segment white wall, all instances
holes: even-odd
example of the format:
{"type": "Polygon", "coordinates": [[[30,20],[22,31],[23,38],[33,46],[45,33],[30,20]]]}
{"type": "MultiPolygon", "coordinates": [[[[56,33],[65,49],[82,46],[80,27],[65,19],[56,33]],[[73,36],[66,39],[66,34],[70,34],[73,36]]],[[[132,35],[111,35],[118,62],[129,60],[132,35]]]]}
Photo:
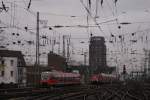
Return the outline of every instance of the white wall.
{"type": "MultiPolygon", "coordinates": [[[[18,81],[18,73],[17,62],[17,58],[15,57],[3,57],[4,62],[5,60],[4,65],[5,65],[4,69],[1,69],[0,72],[0,83],[3,83],[1,82],[6,83],[11,83],[9,82],[17,83],[18,81]],[[4,76],[1,75],[1,72],[4,71],[4,76]],[[13,60],[13,65],[11,65],[11,60],[13,60]],[[11,71],[13,71],[13,76],[11,76],[11,71]]],[[[1,60],[0,62],[1,64],[1,60]]]]}

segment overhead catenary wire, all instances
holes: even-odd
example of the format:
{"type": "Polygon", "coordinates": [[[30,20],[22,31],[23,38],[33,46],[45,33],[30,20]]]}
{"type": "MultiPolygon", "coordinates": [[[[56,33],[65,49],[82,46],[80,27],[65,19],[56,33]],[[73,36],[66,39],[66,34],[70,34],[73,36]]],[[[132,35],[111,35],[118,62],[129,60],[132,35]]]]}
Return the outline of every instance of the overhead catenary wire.
{"type": "Polygon", "coordinates": [[[56,16],[65,17],[78,18],[85,18],[85,16],[73,15],[65,14],[61,14],[50,12],[40,12],[40,14],[45,15],[49,15],[56,16]]]}
{"type": "Polygon", "coordinates": [[[30,0],[28,4],[27,10],[29,10],[31,5],[32,0],[30,0]]]}
{"type": "MultiPolygon", "coordinates": [[[[100,3],[102,10],[102,11],[104,14],[105,16],[105,11],[103,11],[104,9],[103,4],[104,6],[104,3],[105,1],[110,11],[112,12],[113,18],[112,20],[109,20],[103,23],[102,24],[106,23],[107,25],[112,24],[112,23],[107,24],[109,23],[107,22],[116,21],[117,20],[117,16],[116,18],[115,15],[113,11],[113,10],[109,4],[107,0],[103,1],[105,0],[98,0],[98,3],[100,3]]],[[[110,32],[110,27],[108,27],[109,33],[112,34],[111,30],[110,32]]],[[[113,24],[114,24],[115,23],[113,23],[113,24]]]]}
{"type": "Polygon", "coordinates": [[[98,14],[99,2],[98,4],[99,0],[95,0],[97,1],[94,3],[96,3],[95,14],[95,18],[99,17],[98,16],[98,14]]]}
{"type": "MultiPolygon", "coordinates": [[[[21,2],[22,3],[23,2],[25,5],[25,1],[23,0],[24,1],[15,1],[14,5],[18,7],[23,9],[31,14],[36,18],[36,12],[35,12],[30,8],[31,9],[27,9],[27,7],[20,6],[20,5],[16,3],[21,2]]],[[[8,1],[4,3],[10,3],[10,4],[14,2],[8,1]]]]}
{"type": "Polygon", "coordinates": [[[113,16],[115,16],[115,14],[108,1],[106,0],[105,0],[107,5],[108,5],[109,8],[112,13],[113,16]]]}
{"type": "MultiPolygon", "coordinates": [[[[65,26],[65,27],[73,27],[73,26],[65,26]]],[[[82,27],[82,25],[81,26],[79,24],[78,27],[82,27]]],[[[89,27],[94,27],[94,26],[89,26],[89,27]]],[[[28,11],[29,12],[29,11],[28,11]]],[[[71,17],[72,17],[72,16],[71,17]]],[[[109,21],[108,21],[109,22],[109,21]]],[[[98,24],[99,24],[99,23],[98,24]]],[[[100,23],[101,24],[101,23],[100,23]]],[[[75,27],[75,26],[74,27],[75,27]]],[[[56,27],[55,28],[56,28],[56,27]]],[[[58,27],[57,28],[58,28],[58,27]]]]}
{"type": "Polygon", "coordinates": [[[26,0],[22,0],[25,6],[27,5],[25,1],[26,0]]]}
{"type": "MultiPolygon", "coordinates": [[[[99,27],[96,25],[60,25],[60,27],[57,25],[51,25],[53,26],[49,26],[46,28],[52,27],[54,31],[55,28],[86,28],[88,27],[86,26],[91,27],[99,27]],[[61,26],[62,26],[63,27],[61,27],[61,26]]],[[[69,15],[64,15],[64,17],[78,18],[76,17],[78,16],[76,16],[72,15],[74,16],[71,15],[67,16],[69,15]]],[[[147,22],[131,22],[131,24],[142,23],[149,23],[147,22]]],[[[117,23],[113,23],[105,22],[108,24],[115,24],[117,23]]],[[[97,21],[98,24],[103,25],[106,23],[98,23],[97,21]]],[[[30,31],[35,29],[33,28],[30,29],[30,27],[28,31],[30,30],[30,31]]],[[[132,33],[123,33],[126,34],[130,35],[132,33]]],[[[23,28],[19,28],[23,30],[25,29],[23,28]]],[[[56,14],[53,15],[56,16],[57,16],[57,15],[58,14],[54,15],[56,14]]],[[[41,14],[45,14],[43,13],[41,12],[41,14]]],[[[114,36],[118,36],[120,35],[116,35],[114,36]]],[[[31,10],[27,11],[30,12],[30,11],[31,10]]],[[[58,15],[59,16],[60,16],[62,15],[58,15]]],[[[45,27],[40,27],[43,28],[45,27]]],[[[79,15],[78,17],[80,17],[79,15]]],[[[31,12],[32,14],[32,11],[31,12]]],[[[82,16],[81,15],[81,17],[82,17],[82,16]]],[[[83,15],[83,17],[84,17],[84,16],[83,15]]],[[[119,24],[120,24],[120,23],[119,22],[119,24]]],[[[15,27],[15,26],[14,25],[14,27],[15,27]]],[[[136,30],[136,32],[137,32],[137,31],[136,30]]],[[[139,34],[140,34],[140,33],[139,32],[139,34]]]]}
{"type": "MultiPolygon", "coordinates": [[[[9,12],[7,12],[6,14],[10,15],[10,25],[7,25],[8,28],[10,26],[10,27],[13,27],[14,26],[14,29],[16,26],[18,27],[17,25],[14,25],[14,24],[19,24],[20,21],[17,19],[17,17],[15,17],[16,14],[15,14],[15,11],[17,6],[17,10],[18,8],[22,8],[25,9],[25,11],[29,12],[29,11],[27,11],[26,9],[21,6],[19,6],[18,4],[15,3],[15,2],[6,2],[6,3],[10,3],[11,4],[11,11],[10,11],[11,13],[9,14],[9,12]],[[15,22],[17,22],[15,23],[15,22]]],[[[19,29],[19,28],[16,28],[19,29]]],[[[32,13],[33,14],[33,13],[32,13]]],[[[20,27],[20,26],[19,26],[20,27]]],[[[21,29],[21,28],[20,28],[21,29]]]]}
{"type": "Polygon", "coordinates": [[[103,34],[105,37],[105,33],[104,32],[101,28],[97,22],[95,18],[93,18],[89,10],[85,5],[83,2],[83,0],[80,0],[80,1],[87,12],[93,20],[98,27],[99,29],[103,34]]]}

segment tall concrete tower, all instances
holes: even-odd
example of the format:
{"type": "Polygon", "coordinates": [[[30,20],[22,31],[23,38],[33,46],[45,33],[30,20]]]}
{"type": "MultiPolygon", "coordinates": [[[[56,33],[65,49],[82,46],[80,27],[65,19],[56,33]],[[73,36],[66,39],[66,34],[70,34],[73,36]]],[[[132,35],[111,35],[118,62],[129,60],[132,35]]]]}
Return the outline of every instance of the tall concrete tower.
{"type": "Polygon", "coordinates": [[[90,38],[89,53],[89,64],[91,68],[93,74],[94,73],[98,73],[103,72],[105,71],[107,66],[106,61],[106,48],[105,41],[104,37],[97,36],[93,36],[90,38]]]}

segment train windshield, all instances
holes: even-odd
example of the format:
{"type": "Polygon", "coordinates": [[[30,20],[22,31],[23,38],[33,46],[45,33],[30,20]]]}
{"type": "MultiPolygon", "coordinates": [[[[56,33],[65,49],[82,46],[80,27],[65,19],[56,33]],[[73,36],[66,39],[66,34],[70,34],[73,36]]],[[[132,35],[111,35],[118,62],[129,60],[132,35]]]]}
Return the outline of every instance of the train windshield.
{"type": "Polygon", "coordinates": [[[44,80],[49,80],[47,79],[51,78],[51,72],[42,72],[41,75],[41,79],[44,80]]]}

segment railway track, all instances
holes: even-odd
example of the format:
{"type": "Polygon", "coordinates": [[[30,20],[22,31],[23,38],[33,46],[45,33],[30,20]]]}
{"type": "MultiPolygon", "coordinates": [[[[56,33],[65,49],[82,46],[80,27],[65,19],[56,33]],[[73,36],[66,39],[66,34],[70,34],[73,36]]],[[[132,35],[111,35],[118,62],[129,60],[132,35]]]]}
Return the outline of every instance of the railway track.
{"type": "Polygon", "coordinates": [[[99,85],[101,86],[95,85],[75,86],[66,87],[50,89],[46,88],[33,89],[29,91],[29,89],[24,89],[27,91],[19,92],[13,92],[15,93],[5,95],[8,98],[1,98],[2,97],[4,97],[4,95],[2,96],[0,95],[0,99],[1,100],[7,99],[8,100],[149,100],[150,98],[150,86],[149,84],[145,85],[146,84],[138,85],[131,85],[127,84],[127,85],[114,84],[110,84],[108,85],[99,85]],[[17,97],[13,95],[18,95],[17,97]]]}
{"type": "MultiPolygon", "coordinates": [[[[139,85],[138,87],[134,84],[131,85],[127,84],[128,85],[122,85],[114,87],[113,85],[112,87],[110,86],[111,87],[108,86],[101,90],[101,95],[99,95],[99,98],[102,100],[149,100],[150,98],[150,86],[149,88],[150,84],[149,86],[139,85]],[[146,93],[144,88],[146,88],[148,93],[146,93]],[[136,86],[134,87],[133,85],[134,85],[136,86]]],[[[99,100],[98,98],[97,100],[99,100]]]]}
{"type": "Polygon", "coordinates": [[[71,86],[63,87],[47,88],[32,88],[28,89],[30,88],[26,89],[25,88],[23,89],[12,89],[15,91],[11,92],[13,91],[8,89],[4,90],[1,90],[0,96],[0,100],[5,100],[3,99],[9,100],[7,99],[12,100],[46,100],[46,98],[56,97],[62,95],[75,92],[77,91],[81,91],[88,88],[93,88],[95,87],[87,86],[83,85],[85,86],[71,86]]]}

